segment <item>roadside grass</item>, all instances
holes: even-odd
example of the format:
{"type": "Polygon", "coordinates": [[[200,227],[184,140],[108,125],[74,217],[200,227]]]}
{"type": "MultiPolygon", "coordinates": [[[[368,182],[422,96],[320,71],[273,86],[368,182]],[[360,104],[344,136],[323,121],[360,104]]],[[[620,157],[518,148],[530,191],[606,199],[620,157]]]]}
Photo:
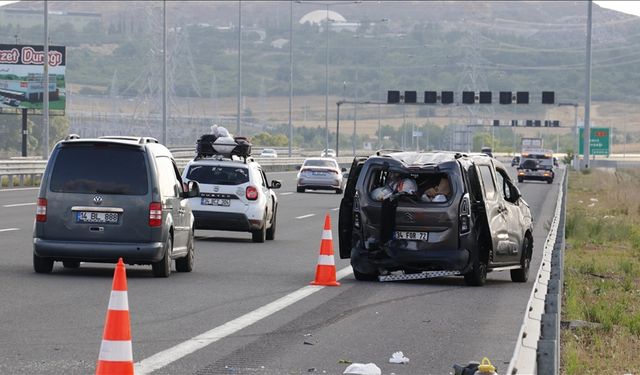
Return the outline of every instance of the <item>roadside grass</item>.
{"type": "MultiPolygon", "coordinates": [[[[23,180],[23,186],[39,186],[41,177],[40,176],[36,176],[26,175],[23,180]]],[[[4,188],[9,187],[9,176],[0,176],[0,186],[4,188]]],[[[13,187],[20,187],[20,178],[17,176],[13,176],[13,187]]]]}
{"type": "Polygon", "coordinates": [[[584,321],[590,323],[579,328],[563,328],[561,336],[561,374],[638,374],[640,367],[640,288],[640,188],[640,170],[592,170],[591,173],[570,172],[567,199],[565,269],[565,279],[562,312],[562,321],[584,321]]]}

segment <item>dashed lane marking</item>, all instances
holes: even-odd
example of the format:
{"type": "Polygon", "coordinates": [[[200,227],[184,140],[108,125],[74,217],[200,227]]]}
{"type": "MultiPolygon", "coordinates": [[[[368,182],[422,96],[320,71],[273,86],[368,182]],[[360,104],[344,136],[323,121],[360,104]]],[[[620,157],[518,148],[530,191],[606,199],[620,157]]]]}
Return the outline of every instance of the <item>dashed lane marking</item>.
{"type": "Polygon", "coordinates": [[[21,229],[17,228],[7,228],[5,229],[0,229],[0,232],[4,232],[17,231],[21,229]]]}
{"type": "Polygon", "coordinates": [[[302,219],[310,217],[315,216],[315,214],[306,214],[308,215],[304,215],[296,217],[296,219],[302,219]]]}
{"type": "Polygon", "coordinates": [[[31,203],[25,203],[13,204],[3,205],[4,208],[16,207],[25,206],[35,205],[37,203],[33,202],[29,202],[31,203]]]}

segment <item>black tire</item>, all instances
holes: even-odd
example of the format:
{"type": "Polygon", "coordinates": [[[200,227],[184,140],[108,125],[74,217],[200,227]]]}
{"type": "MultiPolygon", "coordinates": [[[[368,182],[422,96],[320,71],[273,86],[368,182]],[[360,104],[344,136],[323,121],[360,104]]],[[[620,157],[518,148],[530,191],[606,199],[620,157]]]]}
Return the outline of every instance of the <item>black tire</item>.
{"type": "Polygon", "coordinates": [[[301,187],[298,186],[296,190],[298,194],[299,193],[303,193],[305,192],[305,188],[301,187]]]}
{"type": "Polygon", "coordinates": [[[277,215],[277,206],[274,210],[271,225],[267,230],[266,233],[266,240],[274,240],[275,238],[276,231],[277,215]]]}
{"type": "Polygon", "coordinates": [[[63,266],[64,268],[75,269],[80,267],[80,261],[63,261],[63,266]]]}
{"type": "Polygon", "coordinates": [[[53,264],[54,262],[52,259],[44,258],[38,256],[34,254],[33,255],[33,263],[34,271],[37,273],[51,273],[53,268],[53,264]]]}
{"type": "Polygon", "coordinates": [[[336,194],[343,194],[343,189],[339,188],[341,189],[338,189],[336,190],[336,194]]]}
{"type": "Polygon", "coordinates": [[[531,248],[530,241],[529,237],[525,237],[523,241],[523,245],[522,256],[521,264],[522,268],[509,271],[511,275],[511,280],[514,282],[519,282],[523,283],[528,281],[528,276],[529,272],[532,253],[531,248]]]}
{"type": "Polygon", "coordinates": [[[521,183],[525,180],[524,179],[520,177],[518,177],[518,182],[521,183]]]}
{"type": "Polygon", "coordinates": [[[547,182],[548,184],[552,184],[553,183],[553,179],[548,179],[547,182]]]}
{"type": "Polygon", "coordinates": [[[172,247],[173,240],[170,236],[166,241],[164,248],[164,254],[163,258],[159,261],[152,264],[152,268],[153,276],[159,278],[165,278],[169,276],[171,272],[171,259],[170,254],[172,247]]]}
{"type": "Polygon", "coordinates": [[[356,280],[361,281],[378,281],[378,275],[376,274],[368,274],[362,273],[358,271],[355,269],[353,269],[353,273],[356,280]]]}
{"type": "Polygon", "coordinates": [[[469,286],[482,286],[485,284],[487,276],[487,266],[486,261],[482,260],[476,260],[473,265],[472,270],[464,275],[465,283],[469,286]]]}
{"type": "Polygon", "coordinates": [[[181,258],[176,259],[175,262],[176,272],[191,272],[193,269],[195,255],[194,252],[194,234],[193,229],[190,233],[189,240],[187,246],[187,255],[181,258]]]}
{"type": "Polygon", "coordinates": [[[252,241],[255,243],[264,243],[266,239],[266,231],[267,233],[266,224],[266,217],[263,221],[263,224],[261,229],[254,231],[250,232],[252,233],[252,241]]]}

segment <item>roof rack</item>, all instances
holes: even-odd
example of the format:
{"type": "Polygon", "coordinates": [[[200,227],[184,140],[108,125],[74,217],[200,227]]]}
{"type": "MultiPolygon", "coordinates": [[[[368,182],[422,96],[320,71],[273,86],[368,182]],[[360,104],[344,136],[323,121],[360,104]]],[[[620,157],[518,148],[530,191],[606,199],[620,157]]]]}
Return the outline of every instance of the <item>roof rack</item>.
{"type": "Polygon", "coordinates": [[[140,143],[138,144],[155,143],[159,143],[156,138],[150,137],[145,137],[125,136],[101,136],[100,139],[106,139],[121,140],[134,141],[140,143]]]}
{"type": "Polygon", "coordinates": [[[80,139],[80,136],[77,134],[70,134],[66,136],[65,139],[66,140],[80,139]]]}
{"type": "Polygon", "coordinates": [[[403,152],[402,150],[392,149],[380,149],[375,152],[376,157],[377,156],[385,155],[387,154],[395,152],[403,152]]]}

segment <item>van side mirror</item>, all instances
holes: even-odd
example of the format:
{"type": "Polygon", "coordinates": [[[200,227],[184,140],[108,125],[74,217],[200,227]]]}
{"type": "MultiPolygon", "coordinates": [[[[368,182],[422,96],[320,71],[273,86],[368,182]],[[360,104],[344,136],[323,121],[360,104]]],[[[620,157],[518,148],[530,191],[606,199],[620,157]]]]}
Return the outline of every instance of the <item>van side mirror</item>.
{"type": "Polygon", "coordinates": [[[271,183],[271,189],[277,189],[281,188],[282,184],[281,181],[277,180],[272,180],[271,183]]]}
{"type": "Polygon", "coordinates": [[[341,171],[343,172],[346,172],[347,170],[347,169],[343,167],[342,169],[341,167],[341,171]]]}
{"type": "Polygon", "coordinates": [[[199,188],[197,181],[189,181],[187,184],[187,190],[183,193],[183,197],[186,198],[198,197],[200,195],[199,188]]]}

